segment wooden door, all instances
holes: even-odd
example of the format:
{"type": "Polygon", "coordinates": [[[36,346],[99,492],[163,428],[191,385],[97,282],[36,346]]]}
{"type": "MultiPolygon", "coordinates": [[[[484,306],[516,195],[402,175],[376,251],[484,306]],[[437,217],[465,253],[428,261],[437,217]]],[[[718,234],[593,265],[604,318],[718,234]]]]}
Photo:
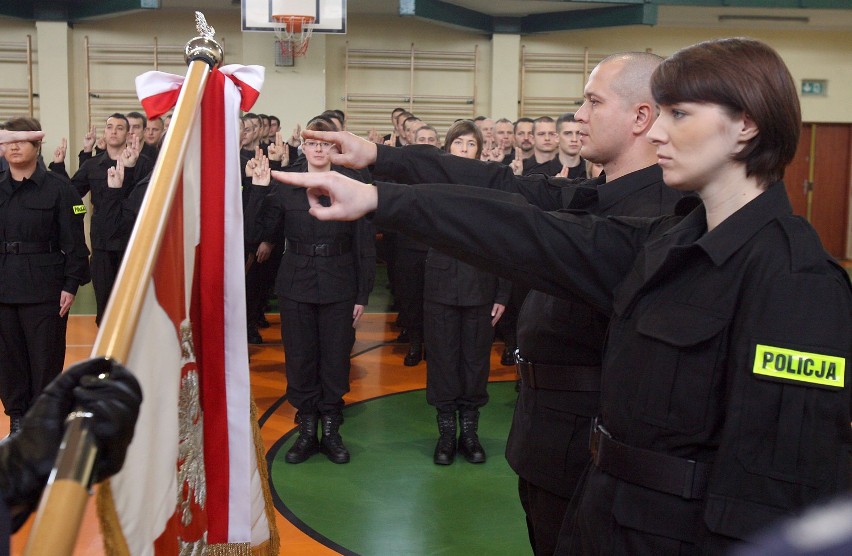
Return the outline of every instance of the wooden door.
{"type": "Polygon", "coordinates": [[[848,124],[814,124],[804,123],[796,155],[785,174],[785,181],[794,213],[808,217],[808,188],[804,185],[810,178],[810,157],[812,141],[814,146],[813,187],[810,215],[810,221],[818,233],[827,251],[838,259],[844,258],[846,253],[849,197],[850,153],[852,146],[852,127],[848,124]]]}

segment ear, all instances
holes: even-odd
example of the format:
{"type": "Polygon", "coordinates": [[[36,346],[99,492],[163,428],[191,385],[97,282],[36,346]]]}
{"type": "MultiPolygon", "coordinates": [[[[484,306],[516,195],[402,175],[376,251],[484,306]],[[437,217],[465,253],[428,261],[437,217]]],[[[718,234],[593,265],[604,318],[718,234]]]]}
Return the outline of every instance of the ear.
{"type": "Polygon", "coordinates": [[[637,104],[634,110],[634,115],[633,132],[637,135],[642,135],[646,133],[655,120],[655,109],[650,105],[646,103],[637,104]]]}
{"type": "Polygon", "coordinates": [[[742,125],[739,131],[739,141],[742,143],[746,143],[755,137],[759,134],[759,130],[756,124],[750,116],[744,112],[742,115],[742,125]]]}

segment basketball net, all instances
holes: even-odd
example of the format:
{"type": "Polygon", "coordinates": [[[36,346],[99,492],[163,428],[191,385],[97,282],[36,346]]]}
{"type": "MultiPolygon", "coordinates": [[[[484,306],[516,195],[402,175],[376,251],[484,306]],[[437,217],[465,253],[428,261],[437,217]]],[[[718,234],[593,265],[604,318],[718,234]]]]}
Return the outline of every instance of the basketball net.
{"type": "Polygon", "coordinates": [[[314,16],[304,15],[273,15],[272,19],[274,31],[280,46],[282,58],[300,57],[305,55],[309,45],[309,41],[313,30],[312,24],[315,20],[314,16]]]}

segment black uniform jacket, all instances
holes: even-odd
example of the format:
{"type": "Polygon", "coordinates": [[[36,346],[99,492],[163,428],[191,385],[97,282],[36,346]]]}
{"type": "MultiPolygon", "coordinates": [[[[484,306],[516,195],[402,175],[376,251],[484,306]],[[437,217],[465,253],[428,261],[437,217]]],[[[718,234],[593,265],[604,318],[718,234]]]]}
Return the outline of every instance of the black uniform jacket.
{"type": "Polygon", "coordinates": [[[614,439],[629,445],[707,463],[712,468],[705,498],[688,500],[621,481],[611,507],[613,517],[624,526],[694,542],[704,526],[713,533],[742,539],[782,515],[849,488],[852,459],[849,362],[852,349],[852,292],[847,274],[824,251],[813,228],[792,213],[783,183],[778,182],[708,233],[703,206],[684,216],[650,219],[546,213],[534,207],[518,205],[510,195],[493,192],[487,200],[474,188],[442,188],[378,184],[379,202],[374,222],[409,234],[472,264],[559,296],[578,294],[612,317],[603,365],[602,420],[614,439]],[[501,226],[482,226],[481,222],[502,222],[501,226]]]}
{"type": "Polygon", "coordinates": [[[109,188],[107,184],[107,170],[115,166],[116,161],[110,159],[108,153],[104,151],[85,161],[71,180],[81,198],[91,191],[92,213],[90,235],[92,249],[115,251],[124,251],[130,234],[123,228],[117,228],[111,225],[115,220],[115,216],[101,210],[101,206],[109,204],[114,207],[118,205],[109,199],[125,199],[131,194],[137,181],[149,174],[153,168],[153,162],[146,156],[140,155],[134,167],[124,169],[123,188],[109,188]]]}
{"type": "MultiPolygon", "coordinates": [[[[563,170],[564,166],[557,155],[555,158],[548,162],[541,164],[534,163],[529,170],[524,168],[523,175],[540,174],[547,176],[554,176],[563,170]]],[[[568,179],[574,179],[587,178],[585,160],[581,158],[580,164],[569,168],[568,179]]],[[[525,159],[525,163],[529,160],[534,160],[534,158],[525,159]]]]}
{"type": "Polygon", "coordinates": [[[78,287],[90,280],[88,260],[89,252],[85,242],[83,221],[86,209],[79,196],[66,180],[39,166],[30,178],[26,179],[17,189],[12,189],[9,171],[0,174],[0,243],[25,242],[50,243],[52,251],[27,254],[0,253],[0,303],[31,303],[56,302],[58,307],[60,291],[76,294],[78,287]]]}
{"type": "MultiPolygon", "coordinates": [[[[273,180],[269,187],[250,185],[246,218],[258,218],[262,240],[275,243],[276,238],[285,237],[288,241],[306,245],[317,244],[349,245],[348,250],[342,254],[327,256],[310,256],[286,250],[279,242],[276,247],[284,251],[275,284],[276,293],[294,301],[323,304],[343,301],[354,298],[356,304],[366,305],[375,279],[375,248],[373,226],[363,218],[352,222],[322,222],[308,214],[309,204],[304,188],[282,184],[273,180]]],[[[356,179],[358,174],[340,167],[332,168],[356,179]]]]}
{"type": "Polygon", "coordinates": [[[431,249],[428,253],[425,267],[424,300],[449,305],[467,307],[498,303],[506,306],[511,292],[511,283],[504,279],[499,279],[494,275],[462,262],[444,253],[431,249]]]}

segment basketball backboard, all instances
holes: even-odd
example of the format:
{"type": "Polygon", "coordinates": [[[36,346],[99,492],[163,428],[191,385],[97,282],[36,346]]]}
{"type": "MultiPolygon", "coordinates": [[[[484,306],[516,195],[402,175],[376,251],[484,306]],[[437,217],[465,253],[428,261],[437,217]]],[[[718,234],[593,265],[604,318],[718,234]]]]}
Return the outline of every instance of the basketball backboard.
{"type": "Polygon", "coordinates": [[[313,33],[346,33],[346,0],[241,0],[242,18],[242,31],[273,31],[273,24],[272,15],[309,15],[315,17],[315,22],[313,26],[313,33]]]}

